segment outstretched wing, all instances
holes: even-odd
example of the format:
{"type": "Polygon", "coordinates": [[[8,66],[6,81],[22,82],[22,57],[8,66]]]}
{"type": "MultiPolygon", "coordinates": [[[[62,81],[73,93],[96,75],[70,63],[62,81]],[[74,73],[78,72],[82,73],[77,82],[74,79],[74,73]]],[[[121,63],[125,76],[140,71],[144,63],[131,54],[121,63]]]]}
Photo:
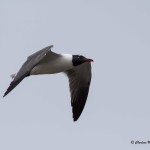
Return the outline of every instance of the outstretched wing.
{"type": "Polygon", "coordinates": [[[69,84],[71,95],[71,101],[73,116],[75,122],[80,116],[84,108],[88,95],[91,79],[91,63],[87,62],[78,66],[73,69],[66,71],[66,73],[69,79],[69,84]]]}
{"type": "Polygon", "coordinates": [[[10,85],[5,93],[3,97],[4,97],[11,91],[26,77],[30,75],[30,71],[39,63],[44,59],[47,54],[54,54],[55,56],[55,53],[51,51],[51,48],[54,46],[52,45],[50,46],[49,46],[40,50],[37,52],[29,56],[26,61],[22,66],[16,75],[14,79],[10,84],[10,85]]]}

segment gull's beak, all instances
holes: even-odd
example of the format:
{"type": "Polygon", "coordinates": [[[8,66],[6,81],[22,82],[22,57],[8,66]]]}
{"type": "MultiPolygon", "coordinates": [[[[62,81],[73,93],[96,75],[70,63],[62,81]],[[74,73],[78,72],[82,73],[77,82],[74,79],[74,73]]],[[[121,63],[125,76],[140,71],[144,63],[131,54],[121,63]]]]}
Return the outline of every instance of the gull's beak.
{"type": "Polygon", "coordinates": [[[85,61],[88,62],[93,62],[93,60],[88,58],[85,58],[85,61]]]}

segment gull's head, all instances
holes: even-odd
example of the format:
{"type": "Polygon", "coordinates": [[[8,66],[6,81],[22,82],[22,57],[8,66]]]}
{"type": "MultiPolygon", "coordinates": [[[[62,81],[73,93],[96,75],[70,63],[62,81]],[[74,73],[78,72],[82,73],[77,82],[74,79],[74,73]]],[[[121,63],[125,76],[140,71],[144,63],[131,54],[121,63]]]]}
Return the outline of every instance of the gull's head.
{"type": "Polygon", "coordinates": [[[81,55],[73,55],[72,62],[74,66],[77,66],[83,63],[88,62],[93,62],[93,60],[85,57],[81,55]]]}

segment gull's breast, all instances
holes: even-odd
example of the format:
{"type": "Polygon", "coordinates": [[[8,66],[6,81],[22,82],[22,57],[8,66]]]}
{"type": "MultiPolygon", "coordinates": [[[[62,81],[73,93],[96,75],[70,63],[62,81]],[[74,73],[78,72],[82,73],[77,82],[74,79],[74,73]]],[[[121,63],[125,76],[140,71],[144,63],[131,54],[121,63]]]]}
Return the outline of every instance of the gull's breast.
{"type": "Polygon", "coordinates": [[[63,56],[64,57],[57,58],[59,59],[51,60],[44,62],[44,61],[37,65],[32,69],[30,74],[32,75],[45,74],[51,74],[63,72],[67,70],[72,68],[73,67],[72,62],[72,60],[67,58],[63,56]]]}

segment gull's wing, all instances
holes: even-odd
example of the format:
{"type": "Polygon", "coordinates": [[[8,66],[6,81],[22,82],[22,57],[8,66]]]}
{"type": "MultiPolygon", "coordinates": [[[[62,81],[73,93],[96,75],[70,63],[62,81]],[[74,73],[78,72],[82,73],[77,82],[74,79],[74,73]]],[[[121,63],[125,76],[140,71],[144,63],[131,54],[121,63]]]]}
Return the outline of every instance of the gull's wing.
{"type": "Polygon", "coordinates": [[[67,75],[69,79],[69,84],[71,95],[71,101],[73,116],[75,122],[80,116],[84,108],[88,95],[89,89],[91,78],[91,63],[87,62],[78,66],[73,69],[71,69],[65,72],[67,75]]]}
{"type": "Polygon", "coordinates": [[[45,58],[46,58],[47,55],[53,55],[51,56],[59,55],[51,51],[51,47],[52,49],[53,45],[50,46],[49,46],[40,50],[33,54],[28,57],[26,61],[22,66],[15,77],[14,76],[14,80],[11,83],[4,95],[3,97],[5,96],[11,91],[26,77],[30,75],[30,71],[45,58]]]}

